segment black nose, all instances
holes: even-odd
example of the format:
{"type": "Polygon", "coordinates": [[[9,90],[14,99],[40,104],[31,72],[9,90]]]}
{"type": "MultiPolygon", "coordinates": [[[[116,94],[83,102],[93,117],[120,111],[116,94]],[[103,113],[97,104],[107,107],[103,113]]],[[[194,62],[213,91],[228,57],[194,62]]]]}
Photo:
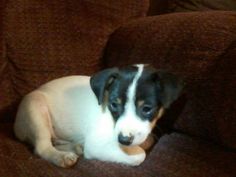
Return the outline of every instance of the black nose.
{"type": "Polygon", "coordinates": [[[131,136],[123,136],[123,135],[121,132],[118,136],[118,140],[120,144],[121,143],[123,145],[127,145],[127,146],[131,144],[133,142],[134,136],[130,135],[131,136]]]}

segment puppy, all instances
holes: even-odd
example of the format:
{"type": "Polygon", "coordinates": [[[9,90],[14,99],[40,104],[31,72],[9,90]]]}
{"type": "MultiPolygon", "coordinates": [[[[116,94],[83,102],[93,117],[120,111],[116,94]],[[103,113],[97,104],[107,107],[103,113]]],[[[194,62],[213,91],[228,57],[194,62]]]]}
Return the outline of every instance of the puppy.
{"type": "Polygon", "coordinates": [[[14,126],[15,135],[19,140],[27,142],[33,145],[36,154],[58,166],[63,167],[68,167],[74,165],[81,154],[86,158],[120,163],[135,166],[139,165],[144,161],[146,154],[141,145],[144,144],[157,121],[162,115],[165,109],[169,107],[172,102],[178,98],[183,86],[183,82],[172,74],[157,70],[147,65],[140,64],[121,68],[113,68],[104,70],[91,77],[85,76],[70,76],[54,80],[43,85],[36,90],[26,95],[19,106],[14,126]]]}

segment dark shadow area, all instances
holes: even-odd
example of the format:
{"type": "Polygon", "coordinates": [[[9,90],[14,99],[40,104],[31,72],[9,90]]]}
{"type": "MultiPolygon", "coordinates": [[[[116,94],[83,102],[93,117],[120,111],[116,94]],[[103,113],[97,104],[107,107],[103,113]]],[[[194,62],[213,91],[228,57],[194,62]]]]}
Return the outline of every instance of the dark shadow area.
{"type": "Polygon", "coordinates": [[[182,94],[180,98],[171,105],[169,109],[167,109],[165,113],[157,123],[156,127],[154,128],[153,133],[155,136],[160,137],[165,134],[167,133],[168,134],[172,132],[174,124],[178,118],[181,114],[185,106],[187,99],[187,98],[186,94],[182,94]]]}

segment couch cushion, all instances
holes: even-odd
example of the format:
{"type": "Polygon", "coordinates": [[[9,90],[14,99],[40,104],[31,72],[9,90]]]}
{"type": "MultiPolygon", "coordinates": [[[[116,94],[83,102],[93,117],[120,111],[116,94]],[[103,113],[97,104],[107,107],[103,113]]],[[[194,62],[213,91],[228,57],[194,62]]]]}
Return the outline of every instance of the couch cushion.
{"type": "Polygon", "coordinates": [[[19,177],[32,176],[53,177],[57,176],[84,177],[109,177],[113,176],[116,177],[135,177],[139,176],[146,177],[174,177],[200,177],[218,176],[227,177],[233,177],[236,172],[235,168],[236,162],[236,154],[234,153],[228,152],[221,148],[209,143],[183,135],[175,133],[163,136],[155,146],[143,164],[138,167],[132,167],[111,163],[103,162],[95,160],[86,160],[82,156],[74,167],[67,169],[59,168],[38,157],[32,153],[32,148],[29,147],[15,140],[12,131],[12,124],[0,124],[0,167],[0,176],[9,177],[15,176],[19,177]]]}
{"type": "Polygon", "coordinates": [[[232,148],[236,148],[236,120],[235,103],[234,98],[236,98],[236,72],[235,68],[236,48],[236,12],[211,11],[211,12],[174,13],[172,14],[149,17],[134,21],[123,26],[116,31],[110,39],[107,46],[105,58],[109,67],[134,63],[151,63],[157,68],[165,69],[174,72],[183,77],[186,82],[185,95],[185,106],[180,106],[182,110],[178,111],[180,115],[175,127],[179,130],[195,135],[210,139],[232,148]]]}
{"type": "Polygon", "coordinates": [[[6,92],[0,94],[6,95],[2,102],[9,102],[9,94],[6,90],[9,86],[9,79],[14,92],[20,97],[45,82],[52,79],[67,75],[78,74],[91,74],[103,67],[103,63],[101,59],[103,49],[110,33],[122,23],[128,19],[137,18],[145,15],[148,8],[148,0],[137,1],[133,0],[112,1],[106,0],[95,1],[75,0],[68,1],[64,0],[40,0],[8,0],[6,6],[4,13],[4,35],[7,48],[7,54],[8,63],[7,67],[1,75],[8,78],[6,88],[2,89],[6,92]]]}

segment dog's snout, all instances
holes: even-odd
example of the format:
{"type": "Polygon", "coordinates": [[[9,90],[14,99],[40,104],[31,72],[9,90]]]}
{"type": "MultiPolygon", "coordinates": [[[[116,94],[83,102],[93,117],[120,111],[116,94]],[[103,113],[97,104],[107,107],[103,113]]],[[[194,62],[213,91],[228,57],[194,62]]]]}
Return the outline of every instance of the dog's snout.
{"type": "Polygon", "coordinates": [[[132,144],[134,137],[133,135],[125,136],[121,133],[119,133],[118,138],[119,143],[121,143],[123,145],[127,145],[127,146],[131,144],[132,144]]]}

